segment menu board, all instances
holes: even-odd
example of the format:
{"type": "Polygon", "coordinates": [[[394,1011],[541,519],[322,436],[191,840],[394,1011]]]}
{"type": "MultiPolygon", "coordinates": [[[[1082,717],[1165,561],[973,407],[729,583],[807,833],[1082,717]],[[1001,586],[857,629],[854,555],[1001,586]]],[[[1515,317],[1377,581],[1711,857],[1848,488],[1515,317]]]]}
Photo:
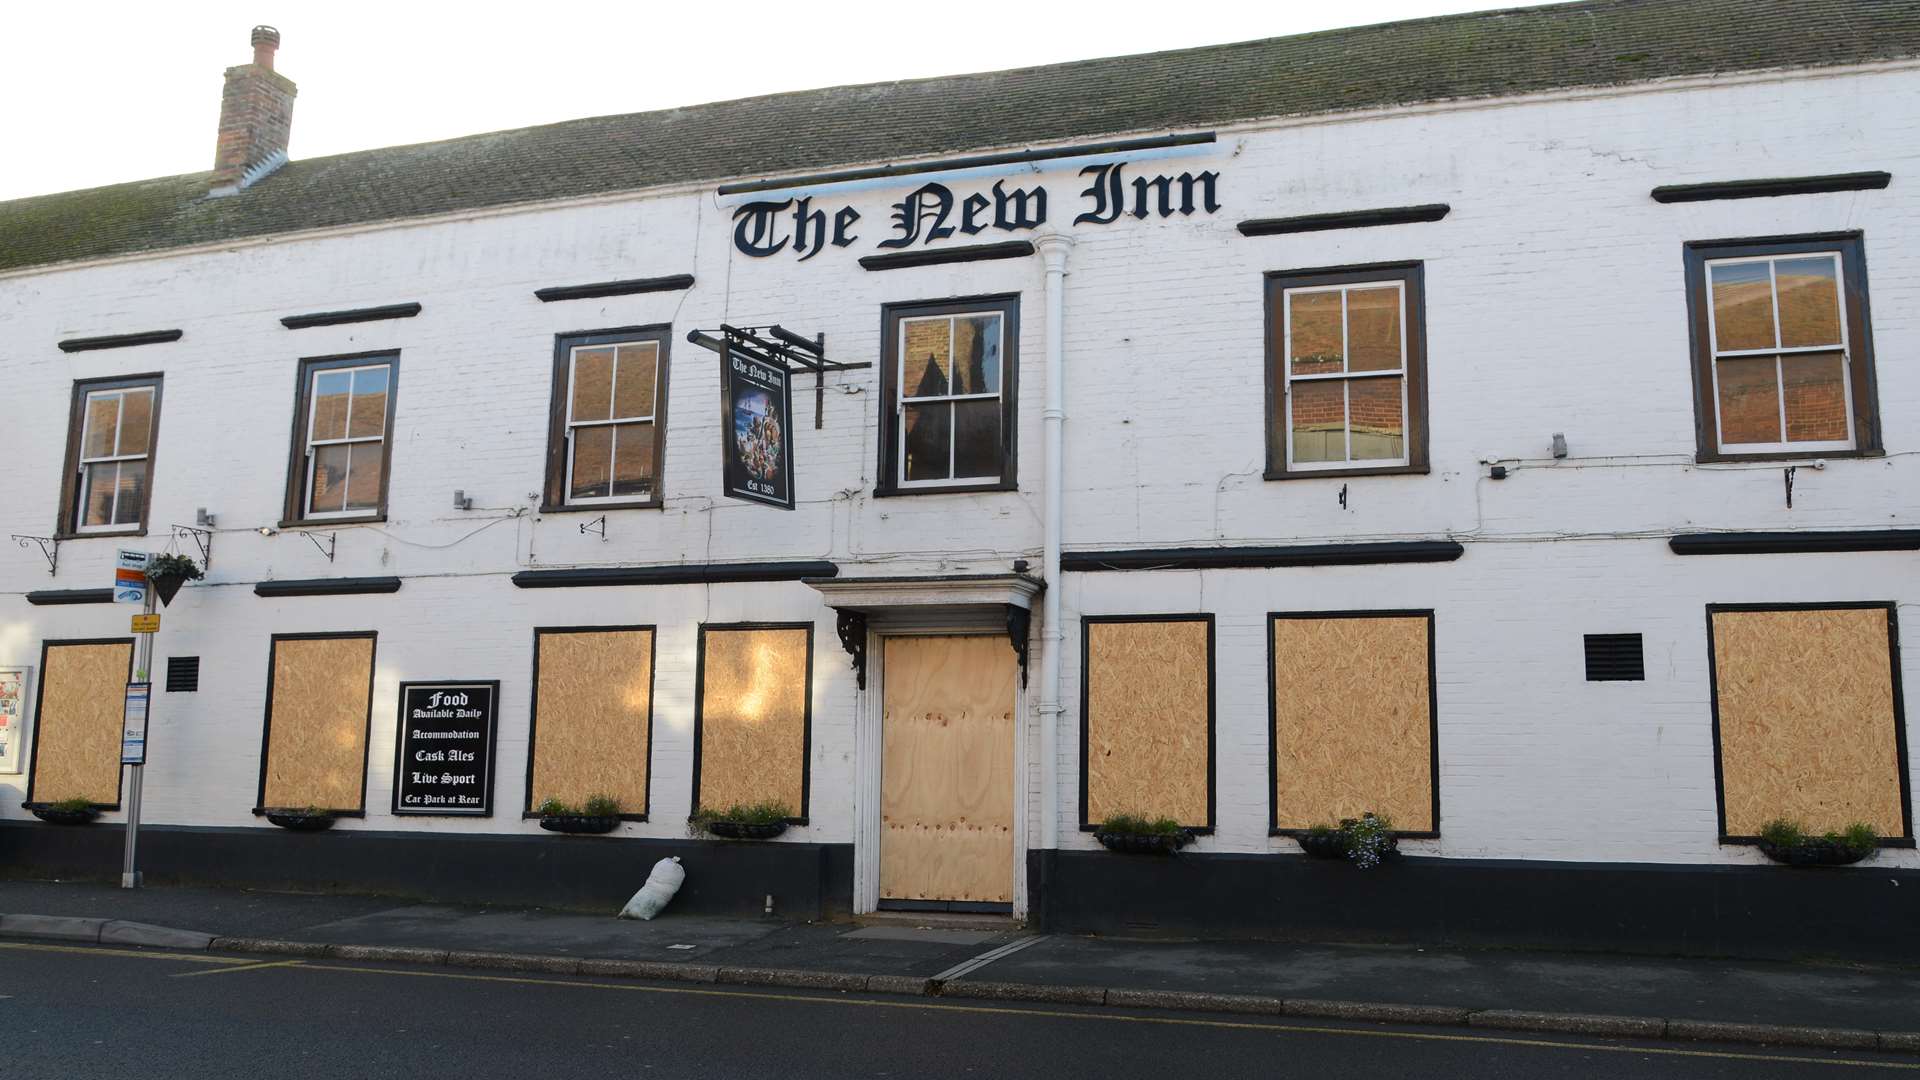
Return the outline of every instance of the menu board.
{"type": "Polygon", "coordinates": [[[0,774],[17,774],[23,770],[26,733],[27,685],[31,667],[0,667],[0,774]]]}
{"type": "Polygon", "coordinates": [[[392,813],[398,815],[491,816],[499,681],[401,683],[392,813]]]}

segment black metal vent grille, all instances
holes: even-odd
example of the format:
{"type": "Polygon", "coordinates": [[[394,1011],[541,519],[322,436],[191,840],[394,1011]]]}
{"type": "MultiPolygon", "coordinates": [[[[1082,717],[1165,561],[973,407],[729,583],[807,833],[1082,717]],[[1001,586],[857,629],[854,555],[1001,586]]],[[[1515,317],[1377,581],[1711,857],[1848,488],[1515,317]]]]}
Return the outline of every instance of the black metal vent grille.
{"type": "Polygon", "coordinates": [[[200,658],[196,656],[176,656],[168,658],[165,688],[167,692],[195,692],[198,688],[200,658]]]}
{"type": "Polygon", "coordinates": [[[1643,681],[1645,677],[1642,635],[1636,634],[1585,634],[1586,681],[1643,681]]]}

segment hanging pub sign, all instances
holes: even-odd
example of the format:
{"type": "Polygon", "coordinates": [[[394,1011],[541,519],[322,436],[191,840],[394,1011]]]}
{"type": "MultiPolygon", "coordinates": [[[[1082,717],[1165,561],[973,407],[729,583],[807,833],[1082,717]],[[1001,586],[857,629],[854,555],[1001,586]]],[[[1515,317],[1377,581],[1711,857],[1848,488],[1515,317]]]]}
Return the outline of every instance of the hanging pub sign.
{"type": "Polygon", "coordinates": [[[392,812],[397,815],[491,816],[494,773],[494,749],[499,681],[402,683],[392,812]]]}
{"type": "Polygon", "coordinates": [[[750,357],[733,348],[723,352],[722,399],[722,425],[724,492],[727,496],[794,510],[790,372],[782,366],[750,357]]]}

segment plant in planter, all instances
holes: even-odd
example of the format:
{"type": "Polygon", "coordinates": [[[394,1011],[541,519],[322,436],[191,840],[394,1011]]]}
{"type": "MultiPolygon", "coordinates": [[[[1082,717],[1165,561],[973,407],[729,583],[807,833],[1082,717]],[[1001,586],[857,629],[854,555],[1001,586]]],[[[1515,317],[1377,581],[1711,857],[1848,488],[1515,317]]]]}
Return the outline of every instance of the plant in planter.
{"type": "Polygon", "coordinates": [[[690,834],[741,840],[764,840],[778,836],[787,829],[793,816],[791,808],[776,799],[750,804],[736,804],[725,809],[702,808],[689,817],[690,834]]]}
{"type": "Polygon", "coordinates": [[[1296,838],[1304,853],[1311,857],[1325,859],[1338,859],[1346,857],[1348,851],[1347,836],[1343,830],[1327,824],[1317,824],[1296,838]]]}
{"type": "Polygon", "coordinates": [[[203,579],[204,574],[200,566],[191,558],[176,554],[163,554],[150,558],[146,570],[146,577],[154,589],[163,606],[168,605],[184,582],[203,579]]]}
{"type": "Polygon", "coordinates": [[[83,797],[73,797],[54,802],[31,805],[27,808],[37,817],[52,824],[75,825],[90,823],[98,816],[100,811],[92,801],[83,797]]]}
{"type": "Polygon", "coordinates": [[[572,834],[601,834],[613,831],[620,823],[621,806],[617,799],[603,794],[593,794],[577,807],[555,797],[549,797],[537,806],[535,811],[540,817],[540,825],[544,830],[572,834]]]}
{"type": "Polygon", "coordinates": [[[1879,837],[1870,826],[1857,822],[1838,832],[1830,831],[1822,835],[1805,833],[1796,822],[1776,818],[1761,830],[1759,847],[1766,856],[1774,861],[1793,866],[1826,866],[1845,865],[1861,861],[1877,851],[1879,837]]]}
{"type": "Polygon", "coordinates": [[[1343,819],[1340,832],[1345,844],[1345,854],[1359,869],[1371,869],[1378,866],[1381,862],[1398,854],[1397,841],[1392,832],[1392,823],[1388,817],[1365,811],[1359,819],[1343,819]]]}
{"type": "Polygon", "coordinates": [[[309,804],[303,807],[266,808],[264,815],[272,824],[293,831],[318,831],[330,828],[336,819],[335,812],[309,804]]]}
{"type": "Polygon", "coordinates": [[[1193,840],[1193,834],[1169,817],[1150,818],[1143,814],[1120,813],[1111,815],[1095,830],[1095,838],[1108,850],[1136,853],[1172,854],[1193,840]]]}

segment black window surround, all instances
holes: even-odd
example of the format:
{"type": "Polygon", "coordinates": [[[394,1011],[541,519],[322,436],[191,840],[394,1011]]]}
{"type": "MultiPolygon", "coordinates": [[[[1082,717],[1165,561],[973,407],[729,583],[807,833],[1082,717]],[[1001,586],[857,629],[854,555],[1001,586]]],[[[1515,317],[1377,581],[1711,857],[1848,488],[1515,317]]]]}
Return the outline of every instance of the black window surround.
{"type": "Polygon", "coordinates": [[[159,372],[121,377],[75,381],[73,389],[55,538],[63,540],[97,537],[146,536],[150,510],[163,392],[163,377],[159,372]],[[152,398],[144,461],[146,472],[136,523],[118,527],[92,527],[82,530],[79,517],[82,507],[82,441],[87,421],[86,408],[89,395],[105,391],[132,389],[151,386],[152,398]]]}
{"type": "Polygon", "coordinates": [[[1017,406],[1019,365],[1020,295],[1013,293],[887,304],[882,306],[878,482],[874,494],[878,497],[1004,491],[1017,490],[1017,406]],[[904,410],[901,398],[901,324],[905,320],[971,314],[998,314],[1002,321],[1001,362],[999,393],[999,435],[1000,473],[998,477],[927,482],[903,482],[900,477],[904,410]]]}
{"type": "Polygon", "coordinates": [[[1268,272],[1265,285],[1265,373],[1267,449],[1265,479],[1272,480],[1389,475],[1425,474],[1430,472],[1428,450],[1427,351],[1424,309],[1424,263],[1417,261],[1268,272]],[[1375,284],[1397,284],[1402,291],[1402,324],[1404,397],[1402,417],[1405,461],[1391,464],[1369,464],[1363,461],[1302,469],[1289,461],[1288,427],[1291,387],[1285,353],[1285,297],[1289,291],[1375,284]]]}
{"type": "Polygon", "coordinates": [[[611,509],[658,509],[663,507],[665,434],[668,421],[671,327],[664,324],[568,332],[555,337],[547,454],[541,513],[580,511],[600,512],[611,509]],[[598,346],[626,345],[651,342],[657,345],[654,398],[651,415],[653,471],[650,494],[646,498],[602,497],[583,499],[569,498],[568,485],[572,453],[571,416],[573,354],[576,349],[598,346]]]}
{"type": "Polygon", "coordinates": [[[385,521],[391,466],[398,375],[399,351],[381,351],[302,359],[298,366],[287,475],[286,497],[279,527],[324,526],[385,521]],[[306,513],[311,473],[308,458],[309,425],[313,409],[312,390],[316,374],[330,370],[377,367],[387,367],[384,413],[379,461],[380,475],[376,505],[371,511],[318,515],[306,513]]]}
{"type": "Polygon", "coordinates": [[[1882,451],[1863,234],[1857,231],[1831,233],[1688,242],[1683,248],[1690,337],[1691,371],[1695,399],[1697,462],[1711,462],[1880,456],[1882,451]],[[1842,279],[1841,298],[1846,339],[1846,374],[1853,435],[1851,448],[1796,451],[1774,447],[1757,451],[1725,450],[1721,447],[1714,370],[1715,343],[1707,322],[1712,305],[1707,292],[1707,265],[1718,260],[1819,253],[1837,253],[1842,279]]]}

